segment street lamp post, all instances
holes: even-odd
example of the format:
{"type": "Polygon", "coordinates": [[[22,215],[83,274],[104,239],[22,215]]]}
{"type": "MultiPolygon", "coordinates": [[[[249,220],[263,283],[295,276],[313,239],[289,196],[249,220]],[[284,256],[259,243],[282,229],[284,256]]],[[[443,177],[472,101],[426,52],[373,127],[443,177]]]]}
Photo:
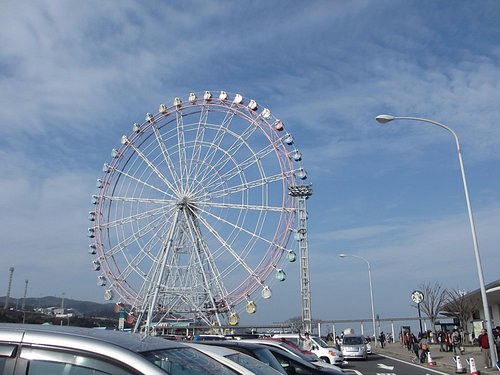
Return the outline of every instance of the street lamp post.
{"type": "Polygon", "coordinates": [[[371,308],[372,315],[373,331],[375,345],[377,345],[376,330],[375,316],[374,301],[373,294],[372,281],[371,270],[371,266],[368,260],[363,257],[358,255],[348,254],[339,254],[340,259],[341,258],[350,257],[357,258],[362,260],[366,263],[368,267],[369,285],[370,292],[371,308]]]}
{"type": "Polygon", "coordinates": [[[445,125],[435,121],[427,119],[414,117],[399,117],[388,115],[380,115],[375,118],[379,123],[384,124],[394,120],[408,120],[428,123],[443,128],[452,134],[455,140],[457,149],[461,173],[467,208],[474,249],[476,264],[479,280],[482,299],[483,310],[489,342],[491,360],[496,361],[496,347],[493,340],[492,333],[492,328],[485,286],[482,266],[472,210],[470,200],[462,155],[460,142],[458,136],[453,129],[445,125]]]}

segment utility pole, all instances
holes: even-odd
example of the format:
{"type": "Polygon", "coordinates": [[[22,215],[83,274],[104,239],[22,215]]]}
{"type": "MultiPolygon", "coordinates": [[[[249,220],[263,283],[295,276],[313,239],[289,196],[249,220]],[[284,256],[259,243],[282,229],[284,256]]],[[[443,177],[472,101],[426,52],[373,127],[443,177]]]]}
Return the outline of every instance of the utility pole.
{"type": "Polygon", "coordinates": [[[25,311],[26,299],[27,295],[28,285],[29,282],[26,278],[25,282],[25,286],[23,300],[21,310],[24,311],[25,311]]]}
{"type": "Polygon", "coordinates": [[[8,309],[10,295],[11,291],[12,281],[13,277],[14,267],[10,267],[9,271],[10,271],[8,286],[5,302],[4,309],[8,309]]]}

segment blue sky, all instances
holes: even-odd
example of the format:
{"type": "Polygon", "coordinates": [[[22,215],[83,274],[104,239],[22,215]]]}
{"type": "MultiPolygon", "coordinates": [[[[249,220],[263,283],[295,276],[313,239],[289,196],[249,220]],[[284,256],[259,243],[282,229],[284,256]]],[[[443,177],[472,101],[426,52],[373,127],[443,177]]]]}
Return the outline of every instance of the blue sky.
{"type": "MultiPolygon", "coordinates": [[[[402,121],[380,126],[374,121],[377,114],[425,117],[451,126],[461,139],[486,282],[498,279],[500,211],[500,107],[497,100],[500,87],[500,3],[496,1],[313,1],[309,2],[263,1],[167,1],[133,2],[69,1],[3,2],[0,17],[0,116],[3,131],[0,140],[1,227],[2,250],[0,294],[6,293],[9,267],[15,266],[12,296],[22,298],[25,278],[29,280],[28,296],[65,295],[72,298],[103,301],[87,249],[87,214],[103,164],[133,122],[142,122],[146,112],[154,112],[160,103],[195,92],[224,90],[252,98],[279,116],[293,133],[315,192],[308,201],[310,258],[313,319],[361,319],[370,317],[367,265],[356,259],[339,259],[338,253],[360,254],[371,262],[376,313],[381,317],[414,316],[409,294],[421,284],[438,281],[445,287],[475,290],[479,285],[454,139],[446,131],[428,124],[402,121]]],[[[259,313],[250,318],[242,316],[242,322],[274,322],[300,315],[299,263],[287,267],[288,280],[273,287],[273,299],[259,302],[259,313]]]]}

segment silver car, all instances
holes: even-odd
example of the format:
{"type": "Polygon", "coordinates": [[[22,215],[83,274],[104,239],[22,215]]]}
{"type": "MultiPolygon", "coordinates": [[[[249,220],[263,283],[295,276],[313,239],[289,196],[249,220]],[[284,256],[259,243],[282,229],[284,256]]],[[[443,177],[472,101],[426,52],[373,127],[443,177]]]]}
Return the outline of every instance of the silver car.
{"type": "Polygon", "coordinates": [[[367,350],[364,336],[353,334],[348,334],[343,336],[341,347],[342,352],[345,358],[357,358],[365,360],[367,359],[367,350]]]}
{"type": "Polygon", "coordinates": [[[120,375],[165,375],[165,373],[173,375],[225,375],[248,374],[249,370],[240,371],[241,366],[231,367],[216,360],[211,357],[181,343],[150,336],[144,337],[136,334],[114,331],[75,327],[70,327],[12,324],[0,324],[0,374],[7,375],[48,375],[103,375],[107,374],[120,375]]]}

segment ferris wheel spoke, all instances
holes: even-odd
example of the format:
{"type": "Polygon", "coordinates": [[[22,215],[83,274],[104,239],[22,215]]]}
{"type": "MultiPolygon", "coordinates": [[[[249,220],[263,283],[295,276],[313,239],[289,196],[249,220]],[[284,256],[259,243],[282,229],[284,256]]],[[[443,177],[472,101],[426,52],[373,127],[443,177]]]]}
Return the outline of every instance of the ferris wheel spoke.
{"type": "Polygon", "coordinates": [[[175,187],[174,187],[158,169],[155,164],[153,164],[145,154],[134,145],[131,141],[127,139],[126,144],[130,146],[136,153],[148,166],[157,176],[163,182],[164,182],[167,187],[173,191],[176,191],[175,187]]]}
{"type": "Polygon", "coordinates": [[[199,204],[202,206],[207,207],[224,208],[226,209],[245,210],[263,212],[263,211],[282,212],[296,212],[296,208],[289,208],[281,206],[256,205],[254,205],[237,203],[233,204],[229,203],[222,203],[207,201],[199,204]]]}
{"type": "MultiPolygon", "coordinates": [[[[233,132],[231,133],[235,139],[231,145],[225,150],[216,162],[211,161],[212,166],[213,164],[213,169],[218,170],[222,170],[225,165],[232,159],[234,160],[233,156],[245,145],[250,149],[251,149],[247,142],[247,141],[255,132],[259,127],[255,124],[251,123],[241,134],[238,134],[233,132]]],[[[208,171],[205,171],[205,175],[202,176],[203,181],[206,178],[208,171]]]]}
{"type": "Polygon", "coordinates": [[[247,159],[236,165],[231,169],[216,178],[212,177],[209,181],[206,182],[206,186],[207,190],[216,189],[220,186],[226,181],[230,180],[234,177],[243,172],[248,168],[256,164],[259,164],[259,169],[261,168],[260,164],[264,158],[275,150],[274,144],[270,144],[270,145],[260,150],[247,159]],[[212,186],[215,180],[219,185],[212,186]]]}
{"type": "Polygon", "coordinates": [[[180,177],[179,186],[183,194],[185,187],[184,182],[187,175],[187,159],[185,138],[184,119],[181,109],[176,109],[176,117],[178,146],[179,160],[178,159],[179,165],[180,177]]]}
{"type": "Polygon", "coordinates": [[[156,125],[156,123],[152,123],[152,128],[163,156],[164,159],[168,169],[174,181],[175,182],[180,181],[179,177],[176,172],[174,164],[166,147],[163,138],[162,134],[159,131],[156,125]]]}
{"type": "Polygon", "coordinates": [[[119,240],[117,238],[117,243],[108,250],[109,251],[104,252],[104,255],[112,257],[117,254],[123,249],[137,241],[137,239],[141,238],[146,235],[147,235],[157,227],[160,225],[165,225],[165,223],[160,220],[165,217],[159,216],[154,220],[146,225],[140,228],[135,232],[123,239],[119,240]]]}
{"type": "MultiPolygon", "coordinates": [[[[212,217],[217,220],[226,224],[233,228],[245,233],[246,233],[256,240],[259,240],[271,246],[275,247],[281,251],[289,251],[285,247],[265,238],[260,235],[241,226],[233,223],[204,209],[200,207],[199,211],[204,213],[212,217]]],[[[206,219],[202,219],[199,214],[197,216],[206,223],[206,219]]]]}
{"type": "Polygon", "coordinates": [[[208,118],[209,110],[209,105],[203,105],[198,123],[198,126],[196,132],[195,141],[191,155],[191,158],[189,168],[188,175],[193,176],[193,180],[196,180],[196,172],[198,168],[196,163],[199,161],[203,147],[208,118]]]}
{"type": "MultiPolygon", "coordinates": [[[[217,129],[216,133],[211,143],[211,145],[204,159],[205,163],[200,163],[200,165],[212,165],[214,159],[218,151],[222,149],[221,145],[225,137],[228,132],[230,126],[235,115],[235,111],[230,109],[226,112],[225,116],[220,125],[217,129]]],[[[198,168],[194,176],[195,179],[205,180],[205,175],[209,171],[205,170],[200,179],[198,174],[201,172],[198,168]]]]}
{"type": "Polygon", "coordinates": [[[286,172],[282,173],[263,177],[263,178],[247,182],[243,184],[237,185],[219,190],[214,191],[209,193],[210,199],[219,198],[240,192],[259,187],[278,181],[284,180],[293,175],[293,172],[286,172]]]}
{"type": "Polygon", "coordinates": [[[163,190],[159,189],[159,188],[148,183],[132,175],[114,167],[110,165],[106,165],[112,170],[117,173],[133,180],[156,191],[157,191],[163,195],[167,195],[173,198],[176,198],[171,194],[163,190]]]}
{"type": "MultiPolygon", "coordinates": [[[[142,251],[138,252],[131,259],[124,253],[124,258],[126,262],[126,266],[120,269],[118,274],[114,276],[112,285],[119,283],[124,283],[130,275],[137,274],[143,281],[141,289],[136,296],[136,299],[138,300],[138,296],[142,294],[146,279],[147,275],[137,266],[143,261],[144,258],[149,257],[154,263],[154,258],[151,256],[150,251],[144,249],[148,247],[152,247],[151,242],[153,242],[154,236],[151,236],[150,240],[145,244],[142,251]]],[[[130,303],[132,305],[136,305],[137,301],[135,301],[130,303]]],[[[161,229],[161,227],[158,227],[157,234],[161,229]]]]}
{"type": "Polygon", "coordinates": [[[260,284],[262,285],[263,281],[258,278],[254,271],[238,254],[227,241],[222,238],[216,230],[212,227],[208,221],[204,219],[201,215],[197,215],[198,220],[203,223],[203,224],[209,231],[221,244],[233,257],[250,276],[260,284]]]}
{"type": "Polygon", "coordinates": [[[165,210],[164,206],[159,208],[157,208],[126,217],[121,218],[113,221],[105,222],[107,223],[101,222],[99,224],[100,228],[104,229],[108,229],[133,222],[137,222],[142,219],[156,216],[159,214],[164,214],[165,210]]]}
{"type": "Polygon", "coordinates": [[[154,198],[134,197],[121,196],[103,195],[102,197],[107,200],[117,202],[123,202],[144,203],[148,203],[159,204],[163,206],[171,206],[176,204],[176,200],[170,200],[154,198]]]}

